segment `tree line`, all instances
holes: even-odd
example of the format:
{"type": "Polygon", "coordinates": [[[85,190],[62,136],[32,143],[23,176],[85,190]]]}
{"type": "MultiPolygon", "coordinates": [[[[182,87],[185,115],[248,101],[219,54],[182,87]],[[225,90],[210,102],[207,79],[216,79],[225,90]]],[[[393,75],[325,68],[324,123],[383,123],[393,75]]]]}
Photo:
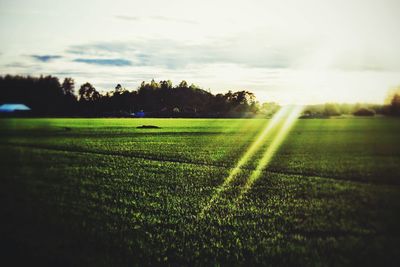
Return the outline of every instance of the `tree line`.
{"type": "Polygon", "coordinates": [[[22,103],[30,107],[35,115],[46,116],[129,116],[137,112],[145,112],[146,116],[163,117],[233,117],[259,113],[259,105],[253,93],[245,90],[234,92],[230,91],[224,94],[214,94],[193,84],[189,85],[185,80],[174,86],[170,80],[157,82],[153,80],[149,82],[144,82],[135,90],[128,90],[119,84],[112,90],[102,94],[90,83],[83,84],[75,92],[75,81],[71,78],[65,78],[61,83],[57,77],[49,76],[42,76],[38,77],[5,75],[0,77],[0,103],[22,103]]]}
{"type": "MultiPolygon", "coordinates": [[[[128,90],[118,83],[114,89],[104,93],[99,92],[91,83],[83,83],[76,92],[73,78],[65,78],[62,82],[55,76],[42,76],[38,77],[5,75],[0,77],[0,104],[9,103],[22,103],[31,108],[31,115],[38,116],[72,116],[125,117],[144,112],[148,117],[216,117],[271,116],[279,109],[279,105],[273,102],[259,103],[252,92],[245,90],[240,91],[214,94],[195,85],[183,81],[175,85],[169,80],[142,82],[136,90],[128,90]]],[[[394,93],[387,105],[345,104],[329,104],[307,106],[303,113],[303,117],[326,117],[347,114],[352,114],[365,116],[377,114],[394,115],[400,115],[400,93],[394,93]]]]}

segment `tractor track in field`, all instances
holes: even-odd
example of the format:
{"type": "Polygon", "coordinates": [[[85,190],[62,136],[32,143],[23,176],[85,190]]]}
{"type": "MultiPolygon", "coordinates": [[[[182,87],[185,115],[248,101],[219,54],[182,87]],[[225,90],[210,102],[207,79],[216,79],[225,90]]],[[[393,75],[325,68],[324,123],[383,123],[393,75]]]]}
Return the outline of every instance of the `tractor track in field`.
{"type": "MultiPolygon", "coordinates": [[[[179,163],[196,165],[220,168],[232,169],[234,167],[221,164],[201,162],[194,162],[189,160],[177,159],[166,159],[158,157],[154,157],[146,155],[129,155],[121,153],[115,152],[112,153],[99,151],[87,150],[76,150],[72,149],[28,144],[6,143],[0,143],[0,146],[17,147],[22,147],[62,152],[84,154],[89,154],[101,156],[114,156],[127,158],[138,159],[161,162],[179,163]]],[[[370,184],[386,186],[399,186],[399,184],[395,183],[386,182],[386,183],[375,181],[367,181],[358,179],[354,180],[347,178],[336,176],[321,176],[317,174],[313,173],[309,173],[293,172],[288,171],[286,172],[273,170],[269,169],[267,172],[275,174],[285,175],[302,176],[312,178],[316,178],[339,181],[339,180],[344,182],[366,184],[370,184]]],[[[256,169],[249,167],[241,167],[240,169],[251,171],[256,169]]]]}

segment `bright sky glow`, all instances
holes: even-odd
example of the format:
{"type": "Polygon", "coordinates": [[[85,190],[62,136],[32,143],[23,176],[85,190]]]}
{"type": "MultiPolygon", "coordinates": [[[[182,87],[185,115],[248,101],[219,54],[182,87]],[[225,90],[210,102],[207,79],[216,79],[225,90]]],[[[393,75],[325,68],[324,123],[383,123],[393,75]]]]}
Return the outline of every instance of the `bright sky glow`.
{"type": "Polygon", "coordinates": [[[400,84],[400,37],[398,30],[400,23],[400,1],[396,0],[245,0],[239,1],[225,0],[213,1],[153,0],[143,1],[129,0],[123,1],[79,0],[1,0],[0,7],[0,74],[54,75],[61,78],[73,76],[78,86],[88,80],[99,90],[112,90],[118,82],[128,89],[136,89],[141,81],[169,79],[176,83],[183,79],[196,84],[215,93],[245,89],[254,92],[260,101],[276,101],[283,104],[296,102],[300,104],[332,101],[343,102],[363,102],[382,103],[388,90],[400,84]]]}

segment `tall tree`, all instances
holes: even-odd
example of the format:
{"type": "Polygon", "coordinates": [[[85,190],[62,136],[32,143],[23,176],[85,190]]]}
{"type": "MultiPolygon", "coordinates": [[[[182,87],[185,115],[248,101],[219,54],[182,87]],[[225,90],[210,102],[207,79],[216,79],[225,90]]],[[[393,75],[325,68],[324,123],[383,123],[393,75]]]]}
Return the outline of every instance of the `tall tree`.
{"type": "Polygon", "coordinates": [[[400,94],[395,94],[392,99],[391,101],[391,105],[390,110],[391,108],[391,113],[394,115],[400,115],[400,94]]]}
{"type": "Polygon", "coordinates": [[[68,95],[72,96],[74,95],[75,83],[73,79],[71,78],[65,78],[63,82],[61,87],[64,95],[68,95]]]}
{"type": "Polygon", "coordinates": [[[116,88],[115,86],[114,94],[119,94],[123,92],[123,86],[122,88],[121,84],[117,84],[116,88]]]}
{"type": "Polygon", "coordinates": [[[89,83],[87,82],[80,87],[79,92],[80,101],[91,101],[91,102],[99,100],[101,96],[99,92],[89,83]]]}

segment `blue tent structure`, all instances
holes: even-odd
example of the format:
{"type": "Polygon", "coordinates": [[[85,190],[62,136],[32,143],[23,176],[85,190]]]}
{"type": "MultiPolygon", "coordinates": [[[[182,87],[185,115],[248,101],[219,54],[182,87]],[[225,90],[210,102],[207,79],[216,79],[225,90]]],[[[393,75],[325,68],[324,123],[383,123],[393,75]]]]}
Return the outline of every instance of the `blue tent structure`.
{"type": "Polygon", "coordinates": [[[0,106],[0,113],[8,113],[23,112],[30,111],[31,109],[27,106],[24,104],[3,104],[1,105],[0,106]]]}

